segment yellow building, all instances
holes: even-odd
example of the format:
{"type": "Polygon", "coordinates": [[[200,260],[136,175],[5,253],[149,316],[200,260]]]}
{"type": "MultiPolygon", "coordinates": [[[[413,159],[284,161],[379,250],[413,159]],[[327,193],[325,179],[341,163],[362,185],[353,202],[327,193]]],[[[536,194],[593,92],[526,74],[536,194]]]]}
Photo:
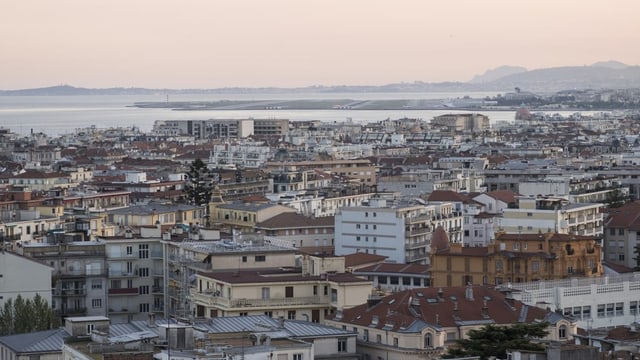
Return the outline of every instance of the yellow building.
{"type": "Polygon", "coordinates": [[[276,216],[285,213],[295,213],[296,210],[293,208],[264,201],[238,201],[238,202],[214,205],[210,204],[210,215],[211,223],[222,226],[224,228],[243,230],[253,230],[257,223],[263,222],[276,216]]]}
{"type": "Polygon", "coordinates": [[[273,270],[250,270],[197,273],[196,288],[191,290],[191,300],[195,307],[196,317],[206,318],[257,315],[265,314],[271,317],[283,317],[287,319],[297,319],[321,323],[327,316],[335,311],[352,307],[366,302],[372,290],[371,281],[346,273],[312,275],[284,268],[273,270]]]}
{"type": "Polygon", "coordinates": [[[589,277],[602,275],[601,247],[595,237],[555,233],[537,234],[497,233],[495,242],[486,247],[463,247],[459,244],[449,242],[445,232],[439,228],[434,233],[430,254],[431,268],[431,286],[462,286],[468,284],[499,284],[513,282],[523,282],[583,276],[589,277]]]}

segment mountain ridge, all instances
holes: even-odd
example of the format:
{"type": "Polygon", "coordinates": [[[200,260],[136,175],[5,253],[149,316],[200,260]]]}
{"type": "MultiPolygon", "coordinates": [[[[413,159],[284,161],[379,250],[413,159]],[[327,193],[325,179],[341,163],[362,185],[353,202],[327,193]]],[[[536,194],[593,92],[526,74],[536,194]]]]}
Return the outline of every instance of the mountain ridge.
{"type": "Polygon", "coordinates": [[[486,71],[467,82],[437,82],[433,83],[420,81],[396,83],[375,86],[363,85],[345,85],[323,86],[317,85],[302,87],[233,87],[202,89],[179,89],[163,88],[157,89],[137,87],[86,88],[63,85],[28,89],[10,90],[0,90],[0,96],[61,96],[84,95],[146,95],[169,94],[215,94],[311,92],[317,93],[328,92],[332,93],[349,92],[456,92],[503,91],[517,87],[527,91],[547,92],[571,89],[640,88],[640,66],[626,64],[613,60],[609,60],[583,66],[565,66],[527,70],[523,67],[505,65],[486,71]]]}

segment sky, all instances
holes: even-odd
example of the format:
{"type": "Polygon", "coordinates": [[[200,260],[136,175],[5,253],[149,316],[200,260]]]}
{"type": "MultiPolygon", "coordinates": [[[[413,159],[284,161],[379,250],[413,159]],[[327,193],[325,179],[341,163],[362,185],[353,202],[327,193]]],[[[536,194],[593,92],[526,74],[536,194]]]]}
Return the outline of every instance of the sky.
{"type": "Polygon", "coordinates": [[[385,0],[58,0],[3,0],[0,4],[0,89],[22,89],[65,84],[90,88],[127,87],[165,88],[290,87],[321,85],[379,85],[403,82],[469,81],[473,76],[502,65],[522,66],[531,69],[559,66],[584,66],[600,61],[615,60],[632,65],[640,65],[640,1],[636,0],[385,0]]]}

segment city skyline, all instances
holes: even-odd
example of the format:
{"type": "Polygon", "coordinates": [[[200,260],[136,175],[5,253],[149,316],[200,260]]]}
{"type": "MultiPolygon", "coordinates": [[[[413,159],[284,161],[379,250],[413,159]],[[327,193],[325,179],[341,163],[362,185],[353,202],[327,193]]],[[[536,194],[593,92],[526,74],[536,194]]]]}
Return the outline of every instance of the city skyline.
{"type": "Polygon", "coordinates": [[[291,0],[257,1],[164,1],[106,2],[73,0],[62,2],[10,0],[4,7],[0,23],[0,41],[3,45],[2,89],[20,89],[65,84],[91,88],[114,87],[181,88],[334,86],[338,85],[379,85],[402,82],[468,81],[474,76],[502,65],[522,66],[530,70],[544,67],[589,65],[599,61],[614,60],[631,65],[640,64],[640,32],[635,17],[640,9],[640,3],[624,0],[612,4],[594,1],[454,1],[430,2],[407,0],[397,2],[379,1],[295,1],[291,0]]]}

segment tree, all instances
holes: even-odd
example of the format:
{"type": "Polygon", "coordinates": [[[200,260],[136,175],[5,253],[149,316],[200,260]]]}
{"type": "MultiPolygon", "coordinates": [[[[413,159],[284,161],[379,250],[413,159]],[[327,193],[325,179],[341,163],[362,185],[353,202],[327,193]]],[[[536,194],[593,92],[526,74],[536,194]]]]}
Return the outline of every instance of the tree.
{"type": "Polygon", "coordinates": [[[518,350],[541,351],[545,349],[543,345],[533,342],[532,340],[546,336],[548,332],[546,328],[550,325],[545,322],[540,323],[526,324],[518,324],[510,326],[500,326],[491,324],[487,325],[480,329],[470,330],[467,338],[456,340],[456,346],[450,348],[443,358],[452,358],[459,357],[478,356],[483,360],[493,356],[500,358],[507,358],[506,350],[518,350]]]}
{"type": "Polygon", "coordinates": [[[211,173],[206,164],[199,158],[192,162],[186,175],[184,191],[187,199],[190,203],[198,206],[202,206],[209,203],[213,190],[211,173]]]}
{"type": "Polygon", "coordinates": [[[20,294],[14,300],[10,299],[5,302],[4,306],[0,311],[0,335],[5,335],[31,332],[51,329],[57,327],[59,323],[47,301],[42,298],[39,294],[36,294],[33,300],[23,298],[20,294]]]}

